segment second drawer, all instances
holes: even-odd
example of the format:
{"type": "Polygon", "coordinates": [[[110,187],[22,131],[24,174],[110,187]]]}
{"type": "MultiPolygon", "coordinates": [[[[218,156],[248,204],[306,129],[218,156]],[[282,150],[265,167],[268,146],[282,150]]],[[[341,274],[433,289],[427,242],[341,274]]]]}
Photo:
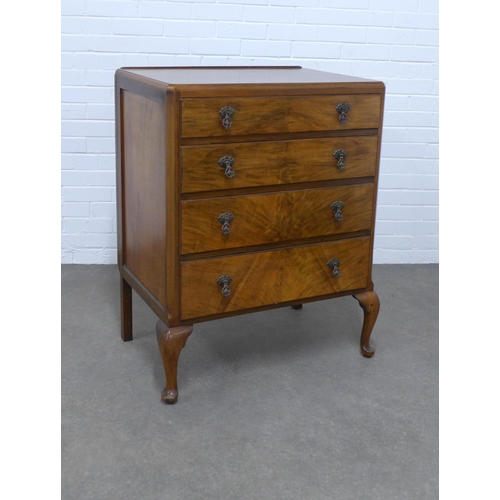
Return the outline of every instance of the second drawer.
{"type": "Polygon", "coordinates": [[[303,239],[366,230],[371,227],[374,183],[356,185],[305,190],[287,191],[276,193],[225,197],[181,202],[181,253],[186,254],[303,239]]]}

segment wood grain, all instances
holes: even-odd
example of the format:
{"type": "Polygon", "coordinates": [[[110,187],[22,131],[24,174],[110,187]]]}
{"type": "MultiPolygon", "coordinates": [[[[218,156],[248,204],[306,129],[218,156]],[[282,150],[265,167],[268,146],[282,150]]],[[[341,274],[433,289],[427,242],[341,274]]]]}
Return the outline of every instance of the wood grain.
{"type": "Polygon", "coordinates": [[[181,132],[183,138],[216,136],[229,137],[234,135],[284,133],[335,130],[378,128],[380,112],[380,94],[360,94],[355,95],[302,96],[298,97],[247,97],[213,98],[192,98],[182,99],[181,132]],[[237,111],[232,120],[232,127],[224,130],[219,110],[225,106],[231,106],[237,111]],[[351,106],[346,123],[340,123],[336,106],[342,102],[347,102],[351,106]]]}
{"type": "Polygon", "coordinates": [[[363,288],[367,285],[368,273],[369,237],[356,239],[300,246],[277,250],[186,262],[181,264],[181,304],[183,320],[209,315],[262,306],[363,288]],[[216,280],[223,275],[229,275],[233,279],[229,286],[231,293],[229,297],[224,297],[216,280]],[[341,277],[335,278],[327,263],[332,257],[340,260],[341,277]]]}
{"type": "Polygon", "coordinates": [[[122,95],[123,123],[122,143],[122,187],[123,219],[122,223],[123,253],[123,263],[148,290],[164,305],[166,300],[166,270],[165,259],[166,237],[166,168],[165,163],[166,147],[165,126],[166,116],[164,106],[158,102],[123,90],[122,95]]]}
{"type": "Polygon", "coordinates": [[[263,142],[221,144],[206,146],[181,146],[182,193],[261,186],[278,185],[294,183],[365,177],[373,176],[375,172],[378,136],[347,137],[263,142]],[[224,156],[231,156],[235,162],[233,166],[235,173],[234,178],[228,178],[218,162],[224,156]],[[347,153],[345,169],[340,170],[337,166],[338,161],[334,157],[334,152],[343,148],[347,153]]]}
{"type": "Polygon", "coordinates": [[[319,189],[285,191],[278,193],[227,197],[181,202],[181,250],[184,254],[286,241],[369,229],[372,218],[372,209],[373,183],[319,189]],[[224,213],[231,213],[235,218],[230,224],[230,232],[227,236],[221,231],[222,225],[217,218],[224,213]],[[344,205],[342,221],[337,221],[331,208],[331,204],[336,201],[342,201],[344,205]]]}

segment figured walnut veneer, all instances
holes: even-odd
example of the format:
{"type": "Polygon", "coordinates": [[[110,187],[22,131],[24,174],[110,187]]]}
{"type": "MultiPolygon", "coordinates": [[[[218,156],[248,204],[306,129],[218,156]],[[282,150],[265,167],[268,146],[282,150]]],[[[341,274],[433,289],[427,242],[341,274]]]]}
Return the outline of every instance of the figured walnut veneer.
{"type": "Polygon", "coordinates": [[[167,381],[161,401],[174,404],[178,399],[177,372],[179,355],[193,329],[193,323],[284,306],[300,309],[303,303],[353,294],[365,313],[359,347],[364,357],[373,356],[370,338],[380,306],[371,278],[376,201],[385,86],[380,82],[293,67],[224,68],[122,68],[115,74],[118,250],[123,341],[132,341],[132,289],[151,307],[158,317],[157,339],[167,381]]]}

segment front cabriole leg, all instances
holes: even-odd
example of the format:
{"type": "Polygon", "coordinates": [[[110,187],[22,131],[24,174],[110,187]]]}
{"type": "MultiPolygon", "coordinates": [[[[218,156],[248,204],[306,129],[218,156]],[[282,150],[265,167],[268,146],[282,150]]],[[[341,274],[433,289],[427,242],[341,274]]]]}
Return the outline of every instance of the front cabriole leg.
{"type": "Polygon", "coordinates": [[[354,295],[354,297],[359,303],[364,312],[364,318],[360,342],[361,354],[365,357],[372,357],[375,351],[370,344],[370,337],[378,315],[380,307],[380,302],[377,294],[373,291],[367,291],[354,295]]]}
{"type": "Polygon", "coordinates": [[[158,344],[164,368],[166,380],[166,385],[161,394],[162,401],[167,404],[173,404],[177,402],[178,398],[177,375],[178,360],[180,353],[193,329],[192,325],[169,328],[159,319],[156,325],[158,344]]]}

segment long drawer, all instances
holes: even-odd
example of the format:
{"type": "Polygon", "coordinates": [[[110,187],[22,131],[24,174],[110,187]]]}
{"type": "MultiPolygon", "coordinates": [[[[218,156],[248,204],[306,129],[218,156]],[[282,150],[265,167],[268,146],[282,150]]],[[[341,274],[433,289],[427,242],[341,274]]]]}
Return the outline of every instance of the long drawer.
{"type": "Polygon", "coordinates": [[[276,193],[214,198],[181,202],[181,253],[186,254],[270,243],[274,243],[365,230],[371,227],[372,219],[373,183],[355,185],[305,190],[285,191],[276,193]]]}
{"type": "Polygon", "coordinates": [[[369,266],[369,238],[365,237],[261,252],[184,262],[181,266],[181,302],[182,320],[263,306],[359,289],[367,286],[369,266]]]}
{"type": "Polygon", "coordinates": [[[356,94],[352,95],[332,95],[284,97],[239,97],[217,98],[187,98],[181,100],[181,134],[182,138],[201,137],[226,137],[242,135],[323,131],[378,128],[380,115],[380,94],[356,94]]]}
{"type": "Polygon", "coordinates": [[[377,136],[363,136],[359,137],[342,137],[281,141],[237,143],[232,143],[202,146],[181,146],[182,189],[184,193],[282,184],[350,178],[369,177],[375,174],[378,140],[377,136]]]}

